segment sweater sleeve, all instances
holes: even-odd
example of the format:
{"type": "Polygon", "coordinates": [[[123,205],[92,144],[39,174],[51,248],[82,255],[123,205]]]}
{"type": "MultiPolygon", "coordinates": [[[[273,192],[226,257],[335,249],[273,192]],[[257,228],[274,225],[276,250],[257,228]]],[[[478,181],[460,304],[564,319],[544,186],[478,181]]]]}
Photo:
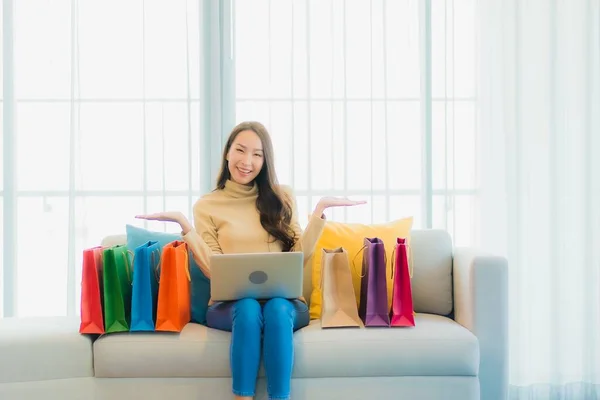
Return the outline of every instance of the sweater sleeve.
{"type": "Polygon", "coordinates": [[[214,254],[223,254],[217,239],[217,231],[212,219],[202,206],[201,200],[194,205],[194,228],[182,237],[192,252],[194,259],[206,277],[210,279],[210,257],[214,254]]]}
{"type": "Polygon", "coordinates": [[[291,226],[295,233],[295,239],[296,243],[292,251],[302,251],[304,254],[304,266],[306,267],[318,241],[323,231],[326,222],[324,218],[317,216],[311,216],[305,230],[303,231],[298,221],[298,214],[296,198],[291,188],[286,186],[283,189],[289,197],[292,205],[292,215],[291,226]]]}

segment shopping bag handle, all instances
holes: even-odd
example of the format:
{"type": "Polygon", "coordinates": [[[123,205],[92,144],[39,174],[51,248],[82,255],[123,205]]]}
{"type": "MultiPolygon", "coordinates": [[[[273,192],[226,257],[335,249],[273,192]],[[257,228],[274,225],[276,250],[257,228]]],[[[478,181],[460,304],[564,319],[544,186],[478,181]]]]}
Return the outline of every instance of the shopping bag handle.
{"type": "Polygon", "coordinates": [[[353,263],[353,271],[358,277],[362,278],[366,275],[366,271],[362,271],[365,269],[361,267],[361,274],[358,274],[356,271],[355,261],[357,256],[367,247],[367,245],[363,245],[363,247],[357,252],[353,258],[352,265],[353,263]]]}
{"type": "Polygon", "coordinates": [[[390,263],[391,265],[391,276],[392,280],[394,276],[395,264],[396,266],[395,258],[395,254],[397,247],[398,249],[399,244],[396,244],[394,247],[392,254],[392,258],[390,263]]]}
{"type": "Polygon", "coordinates": [[[407,252],[409,255],[408,259],[409,267],[409,278],[412,278],[413,274],[414,263],[413,260],[413,252],[411,247],[409,244],[405,244],[406,248],[407,248],[407,252]]]}
{"type": "Polygon", "coordinates": [[[405,241],[405,243],[403,244],[397,244],[394,246],[394,250],[393,250],[391,263],[392,269],[391,277],[393,279],[395,267],[395,254],[396,250],[400,245],[404,245],[405,246],[407,250],[407,254],[409,254],[408,260],[407,261],[409,265],[409,277],[412,278],[413,274],[413,254],[411,246],[405,241]]]}
{"type": "Polygon", "coordinates": [[[189,269],[190,269],[190,262],[189,257],[190,257],[187,244],[184,242],[183,241],[184,250],[185,248],[186,260],[185,270],[188,280],[188,282],[191,282],[191,277],[189,269]]]}
{"type": "MultiPolygon", "coordinates": [[[[159,278],[158,271],[160,267],[160,249],[156,249],[151,252],[151,261],[153,266],[155,262],[155,253],[157,252],[159,256],[158,257],[158,262],[155,267],[154,265],[153,267],[156,279],[159,281],[159,278]]],[[[128,249],[127,253],[131,255],[131,261],[132,262],[128,263],[128,258],[125,256],[126,260],[126,264],[128,275],[129,281],[133,284],[132,280],[130,275],[129,264],[131,264],[131,269],[134,269],[135,256],[134,252],[128,249]]],[[[125,253],[121,253],[123,254],[125,255],[125,253]]]]}
{"type": "Polygon", "coordinates": [[[188,254],[188,259],[186,263],[185,270],[186,274],[188,278],[188,281],[191,282],[191,277],[189,269],[190,269],[189,256],[188,254]]]}
{"type": "Polygon", "coordinates": [[[131,274],[131,268],[130,264],[132,264],[134,256],[133,252],[130,251],[132,250],[127,250],[126,252],[122,252],[123,257],[125,261],[125,263],[128,279],[131,285],[132,283],[133,285],[131,274]],[[132,260],[130,261],[128,256],[126,255],[131,254],[132,254],[132,260]]]}
{"type": "Polygon", "coordinates": [[[322,249],[321,268],[320,281],[320,285],[319,289],[323,289],[324,281],[324,276],[323,267],[326,253],[327,254],[333,254],[334,256],[338,254],[341,254],[346,255],[345,259],[348,260],[347,255],[345,254],[345,250],[343,247],[339,247],[334,250],[331,250],[327,251],[326,249],[322,249]]]}
{"type": "MultiPolygon", "coordinates": [[[[381,251],[383,251],[384,261],[384,268],[387,268],[387,253],[384,246],[382,245],[383,250],[381,251]]],[[[387,276],[387,273],[386,274],[387,276]]]]}
{"type": "MultiPolygon", "coordinates": [[[[365,268],[361,268],[364,270],[361,270],[362,275],[361,275],[357,273],[356,272],[355,260],[359,253],[364,250],[367,246],[368,245],[363,245],[363,246],[356,254],[353,259],[353,269],[356,275],[362,278],[366,275],[366,270],[363,269],[365,268]]],[[[387,266],[387,254],[384,246],[382,246],[383,248],[384,262],[384,266],[387,266]]]]}
{"type": "Polygon", "coordinates": [[[161,254],[160,249],[156,249],[151,252],[151,259],[152,265],[154,265],[155,261],[155,253],[158,253],[158,261],[155,266],[153,266],[154,274],[157,282],[161,281],[160,280],[160,275],[159,271],[161,262],[161,254]]]}

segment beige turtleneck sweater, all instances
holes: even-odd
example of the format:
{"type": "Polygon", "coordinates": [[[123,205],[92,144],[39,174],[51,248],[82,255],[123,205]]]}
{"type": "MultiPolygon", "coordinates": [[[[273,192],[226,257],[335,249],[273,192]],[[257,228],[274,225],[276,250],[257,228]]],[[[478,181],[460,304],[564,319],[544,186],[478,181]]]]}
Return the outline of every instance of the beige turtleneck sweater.
{"type": "MultiPolygon", "coordinates": [[[[258,186],[247,186],[228,180],[223,190],[216,190],[201,197],[194,205],[194,228],[182,237],[192,252],[195,260],[207,277],[210,277],[210,258],[212,254],[248,253],[269,252],[282,252],[281,244],[273,240],[261,225],[260,218],[256,205],[258,194],[258,186]]],[[[308,265],[312,253],[325,225],[325,220],[316,216],[311,217],[304,232],[299,225],[296,202],[291,188],[282,185],[283,190],[288,194],[293,201],[293,211],[291,225],[296,234],[296,244],[292,251],[302,251],[304,255],[304,266],[308,265]]]]}

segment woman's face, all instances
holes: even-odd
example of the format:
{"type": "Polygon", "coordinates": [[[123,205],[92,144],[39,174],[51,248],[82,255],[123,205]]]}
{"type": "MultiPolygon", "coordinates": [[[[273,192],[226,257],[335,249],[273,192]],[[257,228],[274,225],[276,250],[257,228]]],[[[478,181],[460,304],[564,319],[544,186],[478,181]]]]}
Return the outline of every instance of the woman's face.
{"type": "Polygon", "coordinates": [[[252,183],[263,167],[264,161],[264,157],[262,143],[258,135],[253,130],[246,130],[239,133],[234,140],[227,154],[228,167],[231,178],[234,182],[245,185],[252,183]]]}

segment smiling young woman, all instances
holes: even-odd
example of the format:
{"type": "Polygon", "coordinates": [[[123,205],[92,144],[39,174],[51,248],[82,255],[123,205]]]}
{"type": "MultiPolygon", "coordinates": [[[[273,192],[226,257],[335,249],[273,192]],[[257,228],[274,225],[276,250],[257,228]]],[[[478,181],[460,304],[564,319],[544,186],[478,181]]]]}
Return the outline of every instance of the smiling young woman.
{"type": "MultiPolygon", "coordinates": [[[[203,196],[194,205],[194,227],[181,212],[168,212],[139,216],[145,219],[176,222],[181,226],[184,240],[192,251],[195,260],[206,276],[210,279],[210,259],[212,254],[303,251],[306,265],[322,232],[325,223],[323,213],[326,208],[340,206],[351,206],[366,203],[343,198],[325,197],[319,201],[304,231],[298,222],[296,201],[291,188],[279,185],[274,166],[274,153],[271,138],[265,127],[257,122],[243,122],[234,128],[227,141],[215,190],[203,196]]],[[[232,332],[230,352],[233,393],[237,399],[250,399],[254,396],[262,349],[270,398],[283,399],[289,398],[294,355],[293,333],[309,324],[310,317],[306,302],[303,298],[291,300],[276,297],[263,303],[249,297],[236,301],[210,303],[207,313],[207,325],[213,328],[232,332]]]]}

